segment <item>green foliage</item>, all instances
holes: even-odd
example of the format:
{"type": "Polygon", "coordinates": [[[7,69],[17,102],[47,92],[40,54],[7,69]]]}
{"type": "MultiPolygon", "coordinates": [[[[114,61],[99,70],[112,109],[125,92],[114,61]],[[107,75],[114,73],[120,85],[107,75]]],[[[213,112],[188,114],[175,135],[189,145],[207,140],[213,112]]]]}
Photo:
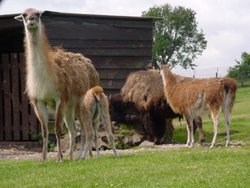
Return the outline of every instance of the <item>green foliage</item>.
{"type": "Polygon", "coordinates": [[[235,67],[230,67],[228,71],[228,76],[236,79],[240,81],[242,87],[244,85],[244,81],[248,78],[250,77],[250,54],[246,52],[243,52],[241,56],[241,60],[239,61],[236,60],[237,65],[233,66],[235,67]]]}
{"type": "Polygon", "coordinates": [[[179,65],[186,69],[189,68],[193,68],[196,66],[193,62],[196,57],[202,53],[205,48],[206,50],[207,42],[205,36],[202,31],[197,29],[198,24],[196,20],[195,15],[196,14],[193,10],[179,6],[174,8],[167,4],[160,6],[155,6],[146,11],[141,14],[144,16],[150,16],[163,18],[156,20],[154,32],[153,43],[153,63],[158,62],[164,64],[171,63],[173,67],[179,65]]]}

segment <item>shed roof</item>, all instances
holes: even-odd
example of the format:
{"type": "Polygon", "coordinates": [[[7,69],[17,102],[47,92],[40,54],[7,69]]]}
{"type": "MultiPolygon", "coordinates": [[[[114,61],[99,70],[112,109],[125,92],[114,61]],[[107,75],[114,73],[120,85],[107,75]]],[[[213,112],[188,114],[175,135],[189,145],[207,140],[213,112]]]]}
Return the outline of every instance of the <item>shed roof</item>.
{"type": "MultiPolygon", "coordinates": [[[[73,13],[69,13],[61,12],[51,11],[45,10],[44,12],[43,10],[43,15],[50,16],[70,17],[81,17],[98,18],[102,18],[109,19],[107,18],[116,19],[120,19],[137,20],[152,20],[154,21],[159,19],[161,18],[156,17],[152,17],[144,16],[146,17],[138,16],[123,16],[111,15],[93,14],[89,14],[73,13]]],[[[12,18],[22,13],[16,13],[14,14],[6,14],[0,15],[0,19],[12,18]]]]}

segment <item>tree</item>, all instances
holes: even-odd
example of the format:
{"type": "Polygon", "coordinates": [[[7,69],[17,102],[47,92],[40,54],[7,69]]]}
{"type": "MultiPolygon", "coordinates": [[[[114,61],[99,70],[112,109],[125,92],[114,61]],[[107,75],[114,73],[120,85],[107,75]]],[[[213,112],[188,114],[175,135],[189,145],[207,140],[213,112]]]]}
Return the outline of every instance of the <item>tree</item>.
{"type": "Polygon", "coordinates": [[[174,66],[179,65],[183,67],[184,69],[191,68],[193,69],[196,66],[193,62],[196,57],[202,53],[205,48],[206,50],[207,42],[205,36],[202,31],[203,30],[198,31],[197,27],[198,23],[196,21],[195,14],[196,14],[193,10],[186,8],[180,6],[173,8],[168,4],[165,4],[161,6],[155,6],[146,11],[142,12],[142,16],[158,17],[161,19],[156,19],[154,32],[153,35],[153,55],[153,65],[156,66],[156,62],[163,64],[171,63],[173,68],[174,66]]]}
{"type": "Polygon", "coordinates": [[[240,81],[242,87],[244,85],[244,81],[248,78],[250,77],[250,54],[246,52],[243,52],[241,56],[241,61],[235,60],[236,61],[236,65],[234,67],[230,67],[228,71],[228,76],[236,79],[240,81]]]}

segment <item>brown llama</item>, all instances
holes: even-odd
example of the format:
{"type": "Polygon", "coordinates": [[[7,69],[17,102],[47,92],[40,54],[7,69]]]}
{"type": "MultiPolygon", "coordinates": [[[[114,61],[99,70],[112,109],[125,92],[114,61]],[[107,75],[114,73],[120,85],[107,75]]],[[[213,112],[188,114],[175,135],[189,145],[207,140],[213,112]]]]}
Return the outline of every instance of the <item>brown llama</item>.
{"type": "Polygon", "coordinates": [[[94,139],[94,142],[97,154],[97,157],[99,157],[98,134],[98,130],[101,123],[104,127],[106,132],[108,142],[112,144],[112,147],[114,155],[117,156],[117,153],[116,148],[114,142],[114,137],[112,133],[112,129],[111,124],[109,112],[109,105],[107,96],[104,93],[102,87],[98,86],[96,86],[88,90],[81,103],[80,111],[81,137],[81,141],[78,160],[79,159],[84,159],[88,151],[92,157],[92,143],[94,139]]]}
{"type": "Polygon", "coordinates": [[[75,112],[77,115],[77,105],[86,91],[91,87],[99,84],[99,76],[90,60],[79,53],[76,54],[64,51],[63,49],[57,48],[52,48],[49,43],[45,33],[43,24],[41,22],[41,13],[35,9],[31,8],[25,10],[25,12],[14,18],[24,23],[25,31],[25,37],[24,41],[26,61],[26,91],[30,101],[33,106],[36,115],[40,122],[41,126],[43,141],[42,159],[43,161],[47,160],[48,134],[48,110],[51,109],[55,112],[55,131],[57,142],[57,157],[58,161],[62,161],[62,154],[60,141],[62,125],[64,121],[69,131],[70,144],[69,151],[70,159],[73,159],[73,153],[75,142],[75,124],[74,126],[75,112]]]}
{"type": "Polygon", "coordinates": [[[212,142],[210,147],[212,148],[215,144],[218,131],[218,115],[220,108],[221,108],[224,115],[226,131],[227,133],[226,147],[230,144],[230,137],[229,133],[230,125],[230,114],[234,103],[237,87],[235,80],[228,78],[220,78],[200,79],[196,79],[190,82],[184,83],[177,83],[177,77],[172,73],[170,69],[170,65],[163,65],[161,69],[161,73],[163,81],[164,87],[165,96],[169,103],[171,107],[176,113],[180,113],[186,118],[187,124],[187,147],[194,147],[193,123],[193,119],[197,117],[210,112],[211,114],[214,126],[214,134],[212,142]]]}

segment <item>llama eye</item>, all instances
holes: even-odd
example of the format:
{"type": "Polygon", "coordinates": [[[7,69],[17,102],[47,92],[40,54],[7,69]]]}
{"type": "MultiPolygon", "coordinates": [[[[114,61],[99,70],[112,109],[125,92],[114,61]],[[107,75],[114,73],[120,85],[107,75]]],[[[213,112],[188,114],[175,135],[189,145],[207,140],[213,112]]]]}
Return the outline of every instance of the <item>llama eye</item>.
{"type": "Polygon", "coordinates": [[[22,15],[25,19],[27,17],[27,13],[23,13],[22,15]]]}

